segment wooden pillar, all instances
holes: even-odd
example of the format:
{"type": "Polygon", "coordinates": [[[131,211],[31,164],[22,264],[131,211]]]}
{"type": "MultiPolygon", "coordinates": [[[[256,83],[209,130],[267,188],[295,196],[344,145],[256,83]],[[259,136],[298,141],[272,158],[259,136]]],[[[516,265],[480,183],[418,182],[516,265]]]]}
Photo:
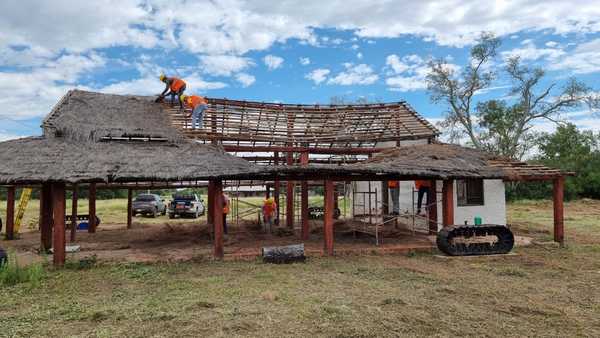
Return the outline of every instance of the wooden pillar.
{"type": "Polygon", "coordinates": [[[14,228],[15,208],[15,204],[16,186],[9,186],[7,189],[7,196],[6,219],[6,234],[5,238],[8,240],[14,240],[14,228]]]}
{"type": "MultiPolygon", "coordinates": [[[[288,180],[286,187],[286,224],[288,228],[293,229],[294,225],[294,190],[295,182],[288,180]]],[[[293,153],[289,151],[286,155],[286,165],[293,165],[293,153]]]]}
{"type": "Polygon", "coordinates": [[[451,179],[449,180],[444,180],[443,183],[442,193],[443,197],[442,205],[443,219],[443,226],[449,226],[454,224],[454,213],[453,184],[453,180],[451,179]]]}
{"type": "Polygon", "coordinates": [[[427,195],[427,203],[429,210],[428,209],[429,219],[429,234],[436,234],[438,231],[437,218],[438,220],[437,197],[437,191],[436,180],[430,180],[430,189],[427,195]]]}
{"type": "Polygon", "coordinates": [[[334,255],[334,232],[333,225],[334,217],[333,219],[334,195],[334,182],[330,180],[326,180],[324,190],[324,228],[323,232],[324,236],[324,254],[330,256],[334,255]]]}
{"type": "Polygon", "coordinates": [[[209,181],[207,195],[208,193],[207,200],[208,198],[207,205],[207,223],[210,225],[214,225],[214,190],[215,186],[213,181],[209,181]]]}
{"type": "Polygon", "coordinates": [[[78,187],[75,183],[75,185],[73,185],[72,196],[71,217],[71,226],[70,241],[73,242],[76,240],[77,223],[78,205],[78,187]]]}
{"type": "Polygon", "coordinates": [[[389,215],[390,211],[389,198],[389,192],[388,181],[383,181],[381,182],[382,202],[382,211],[384,215],[389,215]]]}
{"type": "MultiPolygon", "coordinates": [[[[310,232],[309,223],[309,202],[308,181],[304,179],[301,183],[301,228],[302,226],[301,234],[301,238],[306,241],[309,237],[309,230],[310,232]]],[[[309,152],[302,152],[300,159],[301,165],[308,165],[309,161],[309,152]]]]}
{"type": "MultiPolygon", "coordinates": [[[[274,198],[276,205],[276,225],[279,225],[280,213],[280,192],[281,184],[279,179],[275,179],[274,184],[274,198]]],[[[279,163],[279,152],[274,152],[274,164],[276,167],[279,163]]]]}
{"type": "Polygon", "coordinates": [[[51,191],[51,185],[48,183],[43,183],[42,188],[40,199],[40,210],[41,208],[40,217],[41,249],[42,252],[48,252],[52,246],[53,203],[51,191]]]}
{"type": "Polygon", "coordinates": [[[89,225],[88,232],[91,233],[95,233],[97,224],[96,223],[96,185],[95,183],[91,183],[89,187],[89,221],[89,225]]]}
{"type": "Polygon", "coordinates": [[[128,189],[127,202],[127,229],[131,229],[132,227],[132,221],[133,213],[132,206],[133,192],[131,188],[128,189]]]}
{"type": "Polygon", "coordinates": [[[224,230],[223,225],[223,202],[222,181],[218,180],[216,181],[212,181],[214,187],[212,192],[213,198],[213,205],[212,205],[214,221],[214,257],[221,260],[224,256],[224,247],[223,234],[224,230]]]}
{"type": "Polygon", "coordinates": [[[66,243],[65,238],[65,183],[56,183],[52,185],[53,215],[53,222],[54,226],[53,233],[53,264],[56,266],[64,266],[66,256],[65,247],[66,243]]]}
{"type": "Polygon", "coordinates": [[[564,177],[561,177],[554,179],[553,186],[553,197],[554,219],[554,241],[560,243],[562,246],[564,243],[564,207],[563,203],[564,197],[564,177]]]}

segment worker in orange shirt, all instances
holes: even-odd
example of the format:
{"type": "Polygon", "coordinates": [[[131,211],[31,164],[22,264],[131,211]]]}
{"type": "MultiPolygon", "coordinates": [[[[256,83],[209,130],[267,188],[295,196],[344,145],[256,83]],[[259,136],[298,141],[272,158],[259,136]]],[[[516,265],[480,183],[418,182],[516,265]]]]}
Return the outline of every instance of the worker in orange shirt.
{"type": "Polygon", "coordinates": [[[272,226],[274,217],[275,211],[277,207],[275,200],[271,197],[268,197],[264,200],[262,209],[263,215],[263,219],[266,227],[268,224],[269,230],[270,230],[272,226]]]}
{"type": "Polygon", "coordinates": [[[392,204],[393,208],[392,215],[399,215],[399,209],[400,211],[399,204],[399,195],[400,191],[399,186],[399,181],[395,180],[396,181],[388,181],[388,188],[391,194],[392,200],[392,204]]]}
{"type": "Polygon", "coordinates": [[[166,86],[163,92],[159,95],[159,99],[164,99],[164,97],[170,95],[171,97],[171,106],[173,106],[176,95],[180,104],[180,109],[183,110],[183,104],[181,100],[181,97],[186,88],[186,84],[183,80],[176,77],[168,77],[162,73],[159,78],[166,86]]]}
{"type": "Polygon", "coordinates": [[[223,209],[223,225],[224,233],[227,234],[228,234],[227,222],[227,214],[229,213],[230,209],[230,201],[227,195],[223,193],[222,195],[223,209]]]}
{"type": "Polygon", "coordinates": [[[182,102],[192,108],[192,115],[191,113],[192,121],[192,129],[196,129],[196,124],[200,130],[203,126],[203,115],[208,106],[208,102],[205,97],[194,95],[186,96],[188,95],[182,95],[181,98],[182,102]]]}
{"type": "Polygon", "coordinates": [[[415,188],[418,192],[417,210],[417,214],[421,214],[422,202],[423,198],[425,194],[427,194],[429,199],[429,197],[431,182],[428,180],[416,180],[415,183],[415,188]]]}

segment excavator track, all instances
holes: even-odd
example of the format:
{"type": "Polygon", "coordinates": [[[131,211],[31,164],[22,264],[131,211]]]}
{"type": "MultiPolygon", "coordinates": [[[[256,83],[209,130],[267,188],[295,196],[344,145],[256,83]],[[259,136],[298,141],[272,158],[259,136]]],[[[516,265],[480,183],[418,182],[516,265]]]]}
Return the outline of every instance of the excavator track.
{"type": "Polygon", "coordinates": [[[510,229],[505,226],[499,225],[485,224],[483,225],[459,225],[446,227],[440,231],[438,233],[436,242],[439,250],[450,256],[467,256],[480,255],[505,254],[511,251],[514,245],[514,236],[510,229]]]}

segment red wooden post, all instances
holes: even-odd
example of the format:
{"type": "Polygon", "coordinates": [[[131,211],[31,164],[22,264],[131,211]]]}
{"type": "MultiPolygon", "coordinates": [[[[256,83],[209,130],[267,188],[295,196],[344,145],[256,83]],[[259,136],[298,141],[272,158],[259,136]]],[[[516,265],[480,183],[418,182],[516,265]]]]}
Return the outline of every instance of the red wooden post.
{"type": "Polygon", "coordinates": [[[443,219],[443,226],[449,226],[454,224],[454,207],[453,180],[452,179],[448,180],[444,180],[443,183],[442,193],[443,197],[442,205],[443,219]]]}
{"type": "Polygon", "coordinates": [[[96,223],[96,185],[95,183],[91,183],[89,187],[89,225],[88,232],[91,233],[95,233],[97,224],[96,223]]]}
{"type": "MultiPolygon", "coordinates": [[[[208,201],[207,202],[207,224],[210,225],[214,225],[214,190],[215,186],[213,181],[209,181],[208,185],[207,196],[208,201]]],[[[210,232],[214,232],[214,229],[210,227],[208,228],[213,230],[210,232]]]]}
{"type": "Polygon", "coordinates": [[[47,252],[52,246],[52,241],[53,205],[51,190],[51,186],[49,183],[45,183],[42,185],[42,189],[40,201],[41,215],[40,220],[41,246],[42,252],[47,252]]]}
{"type": "Polygon", "coordinates": [[[131,229],[132,225],[132,218],[133,214],[132,207],[132,198],[133,193],[131,188],[128,189],[127,204],[127,229],[131,229]]]}
{"type": "MultiPolygon", "coordinates": [[[[301,227],[302,225],[301,238],[306,241],[309,237],[309,230],[310,232],[309,223],[309,204],[308,197],[309,199],[308,185],[308,181],[304,180],[301,183],[301,227]]],[[[302,165],[308,165],[309,161],[309,156],[308,152],[302,152],[300,159],[302,165]]]]}
{"type": "Polygon", "coordinates": [[[15,186],[9,186],[7,189],[7,196],[6,219],[6,240],[14,240],[14,228],[15,206],[15,200],[16,190],[15,186]]]}
{"type": "Polygon", "coordinates": [[[223,202],[222,181],[218,180],[213,182],[212,180],[214,188],[212,192],[213,196],[213,204],[214,230],[214,257],[221,260],[224,256],[224,247],[223,234],[224,230],[223,225],[223,202]]]}
{"type": "Polygon", "coordinates": [[[76,240],[77,223],[78,205],[78,187],[75,183],[75,185],[73,185],[72,197],[71,216],[71,226],[70,241],[73,242],[76,240]]]}
{"type": "MultiPolygon", "coordinates": [[[[294,225],[294,190],[295,182],[287,180],[286,189],[286,223],[287,227],[293,229],[294,225]]],[[[293,165],[293,153],[289,152],[286,155],[286,165],[293,165]]]]}
{"type": "Polygon", "coordinates": [[[55,266],[60,266],[64,265],[66,256],[65,247],[66,242],[65,237],[65,183],[56,183],[52,185],[53,212],[53,221],[54,225],[53,238],[53,262],[55,266]]]}
{"type": "Polygon", "coordinates": [[[429,215],[429,234],[436,234],[438,231],[437,218],[438,220],[437,197],[437,191],[436,180],[430,180],[430,185],[429,192],[427,195],[427,203],[429,210],[428,209],[429,215]]]}
{"type": "Polygon", "coordinates": [[[554,241],[560,243],[562,246],[564,243],[564,208],[563,204],[564,194],[564,177],[560,177],[555,179],[553,183],[553,197],[554,219],[554,241]]]}
{"type": "MultiPolygon", "coordinates": [[[[279,225],[280,213],[280,192],[281,184],[279,179],[276,179],[274,183],[274,194],[273,192],[275,202],[276,204],[276,225],[279,225]]],[[[274,164],[276,167],[279,163],[279,152],[274,152],[274,164]]]]}
{"type": "Polygon", "coordinates": [[[334,186],[333,181],[329,180],[325,180],[325,194],[324,198],[325,200],[324,204],[325,208],[324,213],[324,251],[325,255],[333,256],[334,252],[334,233],[333,224],[334,192],[334,186]]]}

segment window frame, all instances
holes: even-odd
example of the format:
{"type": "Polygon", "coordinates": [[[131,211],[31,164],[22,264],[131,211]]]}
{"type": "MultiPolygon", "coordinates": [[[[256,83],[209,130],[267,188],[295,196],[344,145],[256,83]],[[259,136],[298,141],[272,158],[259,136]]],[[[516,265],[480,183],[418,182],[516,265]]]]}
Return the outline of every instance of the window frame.
{"type": "Polygon", "coordinates": [[[456,179],[456,187],[457,205],[458,207],[481,206],[485,206],[485,188],[484,179],[456,179]],[[470,197],[468,192],[472,191],[468,186],[474,184],[481,185],[481,196],[470,197]],[[464,192],[464,197],[461,196],[461,190],[465,191],[464,192]]]}

